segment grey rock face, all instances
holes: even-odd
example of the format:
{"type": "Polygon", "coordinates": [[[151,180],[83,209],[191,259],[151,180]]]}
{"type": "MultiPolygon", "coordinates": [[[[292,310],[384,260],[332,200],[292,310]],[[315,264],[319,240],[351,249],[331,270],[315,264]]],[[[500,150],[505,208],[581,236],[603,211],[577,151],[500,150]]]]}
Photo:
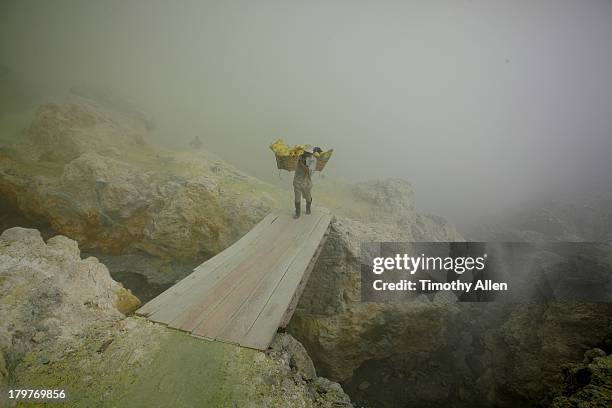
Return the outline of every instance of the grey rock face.
{"type": "Polygon", "coordinates": [[[574,364],[569,364],[563,368],[563,383],[564,387],[563,394],[555,398],[551,406],[553,408],[561,408],[582,407],[586,408],[605,407],[612,405],[612,355],[607,355],[600,349],[593,349],[585,352],[585,362],[574,364]]]}
{"type": "Polygon", "coordinates": [[[272,350],[279,353],[287,355],[287,363],[299,373],[305,380],[312,380],[317,377],[314,365],[303,346],[291,336],[284,333],[276,335],[271,346],[272,350]]]}
{"type": "MultiPolygon", "coordinates": [[[[389,224],[362,223],[338,218],[333,221],[331,234],[313,272],[290,326],[289,330],[307,349],[321,375],[340,382],[357,404],[377,403],[380,407],[411,406],[433,406],[447,403],[450,399],[459,406],[491,406],[514,407],[519,400],[523,404],[549,404],[562,390],[562,370],[564,365],[582,360],[582,354],[590,348],[609,343],[612,336],[612,309],[609,303],[531,303],[530,296],[538,295],[539,281],[548,278],[546,265],[559,262],[556,258],[542,257],[543,269],[533,276],[534,291],[525,291],[523,302],[518,304],[489,303],[485,304],[456,303],[447,295],[439,293],[428,296],[422,295],[400,304],[366,303],[360,300],[360,242],[399,241],[411,239],[410,232],[389,224]]],[[[450,240],[442,224],[431,232],[450,240]]]]}
{"type": "Polygon", "coordinates": [[[65,164],[60,179],[42,178],[35,182],[25,177],[14,176],[9,178],[0,176],[0,190],[5,197],[14,197],[14,202],[23,214],[50,224],[54,229],[79,241],[82,248],[110,253],[127,253],[140,250],[163,258],[192,259],[205,259],[227,247],[260,220],[270,209],[269,204],[249,197],[235,197],[231,190],[225,191],[220,188],[218,177],[213,178],[204,174],[180,178],[169,178],[156,171],[143,172],[139,168],[122,161],[92,152],[88,152],[65,164]]]}
{"type": "MultiPolygon", "coordinates": [[[[86,98],[63,104],[47,104],[39,108],[22,141],[11,148],[12,156],[3,156],[0,162],[0,204],[39,225],[46,224],[56,232],[77,240],[84,249],[110,254],[121,254],[140,251],[164,258],[203,260],[221,251],[240,237],[269,212],[275,200],[264,192],[269,186],[244,174],[205,152],[167,152],[144,143],[148,131],[146,123],[125,112],[86,98]],[[256,193],[242,195],[247,186],[256,193]]],[[[99,92],[94,92],[95,100],[101,99],[99,92]]]]}
{"type": "Polygon", "coordinates": [[[59,337],[68,337],[73,336],[95,322],[118,319],[123,315],[116,309],[119,296],[125,289],[111,278],[107,269],[94,258],[81,259],[78,246],[75,241],[62,236],[55,236],[45,243],[36,229],[12,228],[3,232],[0,236],[0,325],[0,350],[5,350],[9,366],[14,364],[29,350],[59,337]]]}

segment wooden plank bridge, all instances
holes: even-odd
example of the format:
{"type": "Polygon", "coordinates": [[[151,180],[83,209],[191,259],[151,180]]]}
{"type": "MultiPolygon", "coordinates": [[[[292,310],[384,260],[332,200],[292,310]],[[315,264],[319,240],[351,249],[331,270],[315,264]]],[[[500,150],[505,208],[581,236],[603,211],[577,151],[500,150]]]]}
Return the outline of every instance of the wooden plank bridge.
{"type": "Polygon", "coordinates": [[[246,347],[263,350],[268,348],[278,328],[286,326],[295,310],[297,303],[326,239],[332,215],[312,213],[295,220],[288,215],[271,214],[266,217],[238,241],[217,255],[195,268],[194,272],[140,308],[136,313],[151,320],[204,338],[237,344],[246,347]]]}

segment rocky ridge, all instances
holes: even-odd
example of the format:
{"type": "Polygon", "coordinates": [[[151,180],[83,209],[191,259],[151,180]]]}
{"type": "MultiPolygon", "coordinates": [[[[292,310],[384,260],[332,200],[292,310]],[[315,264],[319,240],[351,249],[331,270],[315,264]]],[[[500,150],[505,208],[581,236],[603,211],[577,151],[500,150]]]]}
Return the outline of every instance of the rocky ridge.
{"type": "Polygon", "coordinates": [[[37,230],[18,228],[13,228],[4,231],[0,236],[0,282],[2,295],[0,301],[0,349],[11,351],[4,354],[9,366],[13,365],[35,346],[40,345],[44,346],[48,340],[55,338],[69,338],[99,320],[114,321],[134,311],[141,303],[131,293],[120,284],[111,279],[107,269],[94,258],[81,259],[77,243],[63,236],[55,236],[45,243],[37,230]]]}
{"type": "Polygon", "coordinates": [[[230,345],[200,340],[135,317],[125,317],[139,302],[111,278],[105,266],[92,257],[81,260],[77,243],[63,236],[56,236],[44,242],[37,230],[12,228],[3,232],[0,238],[0,321],[0,387],[32,387],[66,389],[71,406],[165,406],[188,407],[201,405],[224,407],[296,406],[305,407],[322,407],[353,406],[338,384],[317,376],[312,362],[300,343],[285,333],[277,336],[270,352],[263,353],[230,345]]]}
{"type": "MultiPolygon", "coordinates": [[[[49,227],[53,232],[68,236],[78,241],[83,250],[119,255],[141,251],[161,258],[201,261],[219,252],[241,237],[271,210],[290,208],[291,192],[276,187],[249,176],[203,150],[172,151],[160,148],[148,142],[148,126],[140,117],[118,112],[80,96],[62,104],[47,104],[38,108],[30,125],[10,146],[3,147],[0,152],[0,205],[9,212],[49,227]]],[[[428,239],[440,232],[440,238],[458,235],[448,223],[436,217],[420,214],[414,209],[411,186],[403,180],[390,179],[384,181],[359,184],[352,186],[322,180],[318,188],[317,204],[330,208],[340,216],[389,225],[396,225],[414,239],[428,239]]]]}
{"type": "MultiPolygon", "coordinates": [[[[335,213],[331,234],[314,270],[289,330],[306,348],[314,360],[319,374],[341,382],[359,402],[378,400],[381,406],[396,406],[398,403],[433,407],[451,399],[461,406],[515,406],[517,400],[527,405],[546,405],[563,389],[562,365],[579,361],[586,348],[609,347],[610,308],[606,305],[540,305],[514,308],[503,305],[484,309],[482,306],[456,305],[454,299],[435,294],[418,296],[403,305],[361,303],[359,282],[359,243],[368,241],[457,241],[463,238],[442,218],[417,213],[412,189],[404,180],[390,179],[351,186],[320,182],[318,202],[335,213]]],[[[142,118],[78,99],[67,104],[40,107],[32,124],[13,146],[0,150],[0,196],[4,209],[77,240],[84,249],[125,256],[140,251],[161,258],[189,258],[197,263],[225,248],[247,231],[271,209],[286,209],[291,194],[252,178],[204,151],[168,151],[151,145],[146,136],[150,126],[142,118]]],[[[184,362],[184,352],[201,353],[203,361],[211,362],[204,374],[196,362],[185,373],[204,375],[220,372],[220,391],[214,395],[194,395],[186,391],[184,404],[210,397],[208,402],[229,405],[228,395],[269,406],[340,406],[350,404],[338,385],[314,376],[306,354],[296,357],[292,340],[282,340],[268,356],[221,345],[202,348],[200,343],[137,318],[102,319],[100,323],[83,329],[82,335],[66,339],[65,346],[24,349],[22,363],[7,365],[12,378],[58,384],[65,380],[78,385],[80,401],[85,404],[110,385],[139,384],[139,395],[147,395],[146,382],[138,380],[146,370],[153,382],[166,384],[168,390],[182,385],[162,377],[174,364],[162,356],[173,356],[184,362]],[[243,378],[256,379],[243,388],[227,379],[238,372],[243,378]],[[86,392],[92,387],[91,378],[102,377],[101,387],[86,392]],[[96,362],[81,368],[82,360],[96,362]],[[83,382],[74,373],[85,373],[83,382]]],[[[121,388],[109,400],[121,400],[131,387],[121,388]]],[[[194,376],[200,383],[215,379],[194,376]]],[[[188,377],[176,377],[189,385],[188,377]]]]}
{"type": "Polygon", "coordinates": [[[555,398],[551,407],[554,408],[567,408],[579,406],[592,407],[608,406],[612,405],[612,355],[606,353],[598,348],[586,351],[583,361],[575,364],[569,364],[563,368],[564,380],[564,386],[563,395],[555,398]]]}
{"type": "MultiPolygon", "coordinates": [[[[438,293],[414,296],[403,303],[373,303],[361,301],[359,242],[410,241],[409,230],[383,225],[362,223],[338,217],[333,223],[331,233],[313,272],[288,329],[307,349],[321,375],[340,382],[357,404],[375,403],[379,407],[412,406],[443,406],[450,400],[459,407],[488,406],[513,407],[519,402],[525,406],[548,406],[563,390],[563,367],[581,360],[584,352],[595,346],[610,350],[612,345],[612,308],[609,303],[575,303],[545,302],[532,298],[534,291],[525,291],[523,303],[457,303],[452,293],[438,293]]],[[[554,270],[552,263],[556,258],[544,255],[542,268],[531,278],[531,282],[539,282],[554,270]]],[[[421,233],[432,240],[441,239],[452,240],[457,238],[438,229],[421,233]]],[[[598,276],[602,283],[609,286],[610,277],[598,276]]],[[[597,262],[610,262],[603,257],[597,262]]]]}

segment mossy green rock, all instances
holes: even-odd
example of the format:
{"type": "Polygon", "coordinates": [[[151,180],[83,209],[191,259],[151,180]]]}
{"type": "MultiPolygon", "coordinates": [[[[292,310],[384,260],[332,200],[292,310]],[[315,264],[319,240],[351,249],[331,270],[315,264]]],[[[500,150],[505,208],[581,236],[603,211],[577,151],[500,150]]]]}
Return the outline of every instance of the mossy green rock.
{"type": "Polygon", "coordinates": [[[115,303],[117,310],[118,310],[125,315],[129,315],[133,313],[140,307],[141,303],[139,299],[135,296],[134,296],[130,290],[122,287],[116,292],[117,299],[115,303]]]}
{"type": "Polygon", "coordinates": [[[98,326],[89,330],[75,341],[59,343],[49,349],[29,352],[15,371],[16,386],[65,389],[71,406],[78,407],[236,407],[297,407],[332,406],[338,402],[350,407],[350,401],[338,385],[339,393],[319,391],[289,366],[281,354],[274,352],[266,353],[222,343],[198,339],[181,332],[168,329],[140,318],[133,317],[116,324],[98,326]]]}

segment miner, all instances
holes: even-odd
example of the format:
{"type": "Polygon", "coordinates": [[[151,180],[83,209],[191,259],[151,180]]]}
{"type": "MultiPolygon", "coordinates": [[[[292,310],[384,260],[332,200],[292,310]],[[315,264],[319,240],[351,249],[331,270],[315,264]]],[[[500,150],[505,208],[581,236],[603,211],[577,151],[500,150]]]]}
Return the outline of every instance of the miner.
{"type": "Polygon", "coordinates": [[[306,214],[310,214],[312,201],[311,191],[312,187],[312,177],[316,168],[316,164],[317,160],[313,153],[322,151],[319,147],[305,149],[303,154],[299,157],[296,168],[293,181],[294,193],[295,213],[294,218],[296,219],[300,217],[301,213],[301,200],[302,196],[306,202],[306,214]]]}

